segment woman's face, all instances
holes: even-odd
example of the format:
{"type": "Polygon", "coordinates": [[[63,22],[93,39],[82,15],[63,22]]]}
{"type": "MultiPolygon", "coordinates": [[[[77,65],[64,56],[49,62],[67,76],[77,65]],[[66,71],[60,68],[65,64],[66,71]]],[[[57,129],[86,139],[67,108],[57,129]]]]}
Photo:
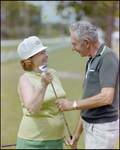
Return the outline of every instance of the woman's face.
{"type": "Polygon", "coordinates": [[[34,68],[38,68],[38,67],[43,65],[48,66],[48,54],[47,54],[45,49],[41,51],[32,57],[33,65],[34,63],[34,68]]]}

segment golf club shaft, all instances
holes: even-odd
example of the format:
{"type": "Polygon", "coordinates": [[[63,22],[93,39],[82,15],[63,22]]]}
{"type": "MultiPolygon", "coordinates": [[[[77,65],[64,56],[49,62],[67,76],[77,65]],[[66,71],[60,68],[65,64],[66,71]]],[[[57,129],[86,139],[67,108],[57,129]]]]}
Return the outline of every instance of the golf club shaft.
{"type": "Polygon", "coordinates": [[[7,147],[12,146],[16,146],[16,144],[4,144],[6,145],[2,145],[2,147],[7,147]]]}
{"type": "MultiPolygon", "coordinates": [[[[63,117],[67,128],[71,139],[71,141],[73,137],[72,136],[70,131],[66,120],[65,117],[64,113],[62,112],[63,117]]],[[[56,92],[54,88],[53,83],[51,83],[51,85],[53,89],[54,93],[56,97],[57,100],[58,98],[56,92]]],[[[75,149],[77,150],[77,148],[75,149]]]]}
{"type": "MultiPolygon", "coordinates": [[[[65,117],[64,113],[62,112],[63,117],[67,128],[71,139],[72,139],[72,136],[70,131],[66,120],[65,117]]],[[[56,97],[57,100],[58,98],[56,92],[54,88],[53,83],[51,83],[54,93],[56,97]]]]}

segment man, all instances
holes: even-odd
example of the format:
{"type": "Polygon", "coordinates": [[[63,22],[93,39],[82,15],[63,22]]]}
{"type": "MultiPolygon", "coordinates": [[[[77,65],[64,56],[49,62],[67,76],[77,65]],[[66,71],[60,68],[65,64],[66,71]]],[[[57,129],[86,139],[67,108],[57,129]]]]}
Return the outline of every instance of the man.
{"type": "Polygon", "coordinates": [[[77,149],[77,143],[82,132],[84,128],[85,149],[113,149],[115,146],[118,139],[119,131],[119,124],[118,113],[119,105],[118,88],[119,60],[117,54],[112,50],[103,43],[102,45],[98,39],[98,35],[96,27],[88,22],[84,21],[80,21],[72,24],[69,29],[71,36],[72,50],[77,52],[83,57],[87,56],[90,57],[86,65],[86,71],[85,78],[83,84],[83,95],[81,100],[72,101],[65,99],[60,99],[56,100],[56,104],[59,111],[70,111],[76,109],[81,110],[80,115],[72,140],[69,137],[68,141],[72,149],[77,149]]]}

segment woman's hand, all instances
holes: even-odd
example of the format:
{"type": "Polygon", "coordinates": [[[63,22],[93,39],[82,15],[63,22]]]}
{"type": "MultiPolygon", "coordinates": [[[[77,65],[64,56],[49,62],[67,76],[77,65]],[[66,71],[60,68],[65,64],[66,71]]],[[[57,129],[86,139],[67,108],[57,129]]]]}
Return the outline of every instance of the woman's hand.
{"type": "Polygon", "coordinates": [[[67,141],[66,140],[66,135],[64,135],[64,140],[63,141],[66,145],[67,147],[69,145],[67,141]]]}
{"type": "Polygon", "coordinates": [[[47,86],[49,84],[53,81],[53,76],[51,72],[49,71],[45,72],[42,72],[41,77],[41,83],[47,86]]]}

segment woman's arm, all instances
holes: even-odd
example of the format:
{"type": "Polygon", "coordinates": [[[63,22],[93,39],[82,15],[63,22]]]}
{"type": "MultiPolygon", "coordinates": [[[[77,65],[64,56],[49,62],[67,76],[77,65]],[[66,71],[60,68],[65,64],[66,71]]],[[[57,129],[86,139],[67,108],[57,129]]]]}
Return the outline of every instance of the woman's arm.
{"type": "Polygon", "coordinates": [[[30,113],[34,115],[35,114],[39,113],[39,112],[41,108],[43,103],[44,97],[47,87],[47,85],[51,83],[53,79],[51,72],[45,72],[47,73],[42,73],[41,76],[41,80],[40,82],[46,86],[42,86],[39,82],[39,84],[36,90],[34,88],[32,84],[28,78],[24,75],[20,77],[19,82],[18,88],[21,99],[25,105],[26,108],[29,112],[30,113]]]}

